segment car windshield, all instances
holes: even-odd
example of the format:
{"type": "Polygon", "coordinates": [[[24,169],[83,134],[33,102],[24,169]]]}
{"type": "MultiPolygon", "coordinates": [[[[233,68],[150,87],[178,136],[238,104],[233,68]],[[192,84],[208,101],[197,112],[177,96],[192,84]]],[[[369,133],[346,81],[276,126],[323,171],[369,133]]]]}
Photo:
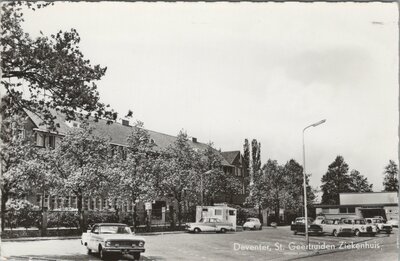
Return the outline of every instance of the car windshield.
{"type": "Polygon", "coordinates": [[[131,231],[129,227],[127,226],[116,226],[118,225],[113,226],[109,225],[111,226],[101,226],[100,229],[100,233],[103,234],[131,234],[131,231]]]}
{"type": "Polygon", "coordinates": [[[365,221],[366,220],[354,220],[354,224],[366,224],[365,221]]]}

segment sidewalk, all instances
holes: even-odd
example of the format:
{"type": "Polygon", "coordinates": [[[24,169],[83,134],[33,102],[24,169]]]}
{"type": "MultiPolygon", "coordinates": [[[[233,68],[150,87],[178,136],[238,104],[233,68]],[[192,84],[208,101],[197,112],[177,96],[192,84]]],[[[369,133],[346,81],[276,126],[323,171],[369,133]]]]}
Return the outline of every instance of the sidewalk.
{"type": "MultiPolygon", "coordinates": [[[[10,242],[29,241],[35,241],[54,240],[68,240],[81,239],[81,236],[66,236],[64,237],[27,237],[13,238],[9,238],[1,239],[1,242],[10,242]]],[[[167,231],[163,232],[151,232],[137,233],[134,235],[143,236],[152,236],[156,235],[173,234],[185,233],[185,231],[167,231]]]]}

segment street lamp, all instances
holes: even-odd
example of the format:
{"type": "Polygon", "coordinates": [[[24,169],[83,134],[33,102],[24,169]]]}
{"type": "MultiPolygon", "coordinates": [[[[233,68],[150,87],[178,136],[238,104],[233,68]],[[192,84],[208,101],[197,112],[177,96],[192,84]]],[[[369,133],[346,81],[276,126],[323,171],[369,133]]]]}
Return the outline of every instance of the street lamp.
{"type": "Polygon", "coordinates": [[[304,136],[305,130],[311,127],[315,127],[324,123],[325,121],[326,123],[326,119],[324,119],[320,121],[315,123],[308,126],[303,129],[303,173],[303,183],[304,199],[304,203],[305,223],[305,234],[306,238],[307,246],[309,245],[308,226],[308,218],[307,203],[307,199],[306,180],[306,172],[305,153],[305,147],[304,136]]]}

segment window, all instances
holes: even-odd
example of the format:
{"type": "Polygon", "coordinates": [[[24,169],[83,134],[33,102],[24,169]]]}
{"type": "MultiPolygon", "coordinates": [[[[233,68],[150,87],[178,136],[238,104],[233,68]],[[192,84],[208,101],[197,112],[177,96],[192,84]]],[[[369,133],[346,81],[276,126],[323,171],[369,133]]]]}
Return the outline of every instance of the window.
{"type": "Polygon", "coordinates": [[[346,213],[353,214],[355,213],[355,208],[353,207],[345,208],[346,207],[342,208],[339,208],[339,212],[342,214],[348,214],[346,213]]]}
{"type": "Polygon", "coordinates": [[[40,133],[35,133],[36,146],[43,147],[45,146],[45,142],[44,135],[40,133]]]}
{"type": "Polygon", "coordinates": [[[346,209],[348,209],[348,213],[355,213],[355,208],[353,207],[349,208],[346,209]]]}
{"type": "Polygon", "coordinates": [[[55,148],[55,136],[48,136],[48,142],[49,140],[48,145],[50,148],[55,148]]]}
{"type": "Polygon", "coordinates": [[[340,208],[339,211],[341,213],[347,213],[347,208],[340,208]]]}
{"type": "Polygon", "coordinates": [[[215,209],[215,215],[219,215],[218,216],[222,215],[222,210],[218,209],[215,209]]]}
{"type": "Polygon", "coordinates": [[[235,210],[229,210],[229,214],[230,216],[234,216],[235,214],[235,210]]]}
{"type": "Polygon", "coordinates": [[[330,213],[329,208],[322,208],[322,213],[325,214],[329,213],[329,211],[330,213]]]}

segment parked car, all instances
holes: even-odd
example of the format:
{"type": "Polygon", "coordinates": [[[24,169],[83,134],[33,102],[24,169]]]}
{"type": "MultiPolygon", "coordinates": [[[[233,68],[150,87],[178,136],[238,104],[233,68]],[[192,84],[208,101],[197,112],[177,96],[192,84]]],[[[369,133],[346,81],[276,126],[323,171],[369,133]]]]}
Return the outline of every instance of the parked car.
{"type": "Polygon", "coordinates": [[[244,224],[243,225],[243,230],[250,229],[256,230],[256,229],[260,230],[262,229],[262,225],[259,219],[257,218],[248,218],[244,224]]]}
{"type": "Polygon", "coordinates": [[[399,220],[395,219],[391,219],[387,221],[386,224],[388,224],[392,226],[393,227],[398,227],[399,225],[399,220]]]}
{"type": "Polygon", "coordinates": [[[198,221],[200,222],[192,223],[187,223],[185,227],[188,232],[192,232],[196,233],[203,232],[219,232],[224,233],[228,231],[235,231],[235,230],[232,223],[228,222],[224,222],[217,218],[202,218],[198,221]]]}
{"type": "Polygon", "coordinates": [[[361,218],[341,218],[341,223],[347,228],[351,227],[355,236],[368,235],[375,236],[375,235],[377,231],[375,226],[373,225],[367,225],[365,219],[361,218]]]}
{"type": "Polygon", "coordinates": [[[384,220],[380,218],[365,218],[367,224],[375,225],[376,229],[377,229],[377,233],[382,232],[380,231],[385,232],[388,234],[390,234],[392,230],[392,225],[390,224],[386,224],[384,220]]]}
{"type": "MultiPolygon", "coordinates": [[[[298,217],[292,222],[291,227],[291,231],[293,231],[295,235],[298,233],[305,233],[305,218],[303,217],[298,217]]],[[[312,218],[308,218],[308,234],[314,234],[321,235],[323,232],[321,225],[316,224],[312,224],[313,220],[312,218]]]]}
{"type": "Polygon", "coordinates": [[[341,231],[339,225],[340,223],[338,219],[325,219],[320,222],[322,223],[318,224],[322,227],[323,233],[329,234],[331,235],[338,236],[341,231]]]}
{"type": "MultiPolygon", "coordinates": [[[[292,220],[292,224],[300,224],[300,223],[304,224],[305,222],[305,217],[297,217],[293,222],[292,220]]],[[[308,219],[308,224],[310,224],[314,222],[314,219],[310,217],[306,218],[308,219]]]]}
{"type": "Polygon", "coordinates": [[[325,216],[317,216],[314,222],[314,224],[321,224],[322,221],[326,219],[325,216]]]}
{"type": "Polygon", "coordinates": [[[86,246],[88,254],[91,254],[93,252],[98,252],[101,259],[105,260],[111,254],[132,254],[135,260],[139,260],[141,253],[145,252],[145,247],[144,249],[145,242],[144,238],[136,236],[132,233],[130,229],[126,224],[114,223],[99,223],[93,225],[92,228],[85,233],[82,234],[81,243],[82,245],[86,246]]]}

